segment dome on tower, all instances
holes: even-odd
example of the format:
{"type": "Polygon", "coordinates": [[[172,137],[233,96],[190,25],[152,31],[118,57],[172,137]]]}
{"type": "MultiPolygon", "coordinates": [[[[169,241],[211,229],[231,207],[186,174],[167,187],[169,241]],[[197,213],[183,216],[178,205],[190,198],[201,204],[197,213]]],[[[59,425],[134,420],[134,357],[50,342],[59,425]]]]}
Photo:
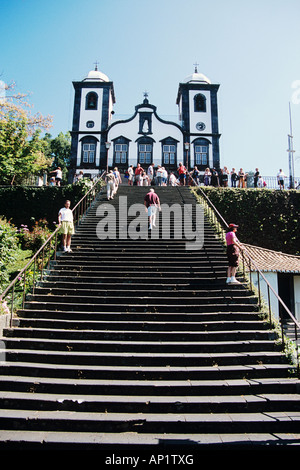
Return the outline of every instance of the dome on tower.
{"type": "Polygon", "coordinates": [[[210,79],[203,74],[198,72],[197,68],[196,66],[194,73],[185,78],[182,83],[192,83],[194,82],[199,83],[204,83],[211,84],[211,83],[210,79]]]}
{"type": "Polygon", "coordinates": [[[95,70],[91,70],[88,74],[88,76],[82,81],[96,81],[109,82],[109,78],[103,73],[100,70],[99,72],[96,64],[95,70]]]}

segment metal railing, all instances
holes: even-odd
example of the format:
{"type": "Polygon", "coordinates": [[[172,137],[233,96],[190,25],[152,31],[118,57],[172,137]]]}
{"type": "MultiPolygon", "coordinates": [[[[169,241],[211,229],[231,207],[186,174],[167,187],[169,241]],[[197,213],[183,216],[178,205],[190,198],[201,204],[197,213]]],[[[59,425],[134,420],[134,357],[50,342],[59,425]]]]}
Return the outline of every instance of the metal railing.
{"type": "MultiPolygon", "coordinates": [[[[9,323],[11,328],[13,325],[13,313],[19,308],[24,308],[26,298],[26,294],[30,291],[34,294],[37,282],[43,281],[45,272],[50,266],[50,261],[56,261],[57,257],[58,235],[61,227],[57,227],[43,244],[32,257],[25,266],[12,281],[0,296],[0,306],[5,301],[9,308],[10,312],[10,319],[9,323]]],[[[74,226],[80,225],[81,221],[95,199],[102,186],[102,180],[105,173],[104,171],[97,180],[84,196],[77,203],[72,210],[73,214],[74,226]]]]}
{"type": "MultiPolygon", "coordinates": [[[[248,266],[249,280],[251,290],[253,291],[253,272],[257,272],[257,283],[258,299],[259,309],[262,305],[262,298],[261,279],[265,282],[267,289],[267,299],[268,317],[270,325],[272,325],[272,319],[271,298],[270,293],[272,292],[284,311],[286,312],[287,316],[291,321],[294,327],[295,335],[295,339],[297,370],[299,376],[300,359],[299,356],[299,348],[297,344],[300,329],[300,325],[296,318],[277,293],[273,288],[247,250],[247,248],[240,242],[243,247],[242,254],[242,268],[244,277],[246,277],[246,266],[248,266]]],[[[199,185],[197,188],[194,188],[195,192],[201,191],[200,192],[208,207],[211,211],[210,214],[212,218],[212,222],[217,229],[225,244],[225,229],[228,229],[229,225],[199,185]]],[[[286,343],[284,328],[284,318],[279,308],[279,319],[281,330],[281,340],[283,349],[285,349],[286,343]]]]}

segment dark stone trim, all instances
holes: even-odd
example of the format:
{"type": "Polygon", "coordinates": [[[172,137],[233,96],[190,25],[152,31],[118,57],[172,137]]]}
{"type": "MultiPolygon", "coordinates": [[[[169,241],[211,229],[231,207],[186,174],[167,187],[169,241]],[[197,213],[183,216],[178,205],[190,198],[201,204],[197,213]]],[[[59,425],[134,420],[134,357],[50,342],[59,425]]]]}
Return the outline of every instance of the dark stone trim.
{"type": "Polygon", "coordinates": [[[189,96],[189,88],[186,88],[182,90],[181,97],[182,104],[181,109],[182,114],[181,119],[183,123],[183,129],[186,133],[190,131],[190,115],[189,96]]]}
{"type": "Polygon", "coordinates": [[[77,131],[79,130],[80,114],[81,94],[81,89],[76,89],[75,92],[74,100],[73,119],[72,129],[73,131],[77,131]]]}
{"type": "Polygon", "coordinates": [[[146,134],[147,135],[144,135],[140,137],[135,140],[136,143],[141,143],[139,142],[143,140],[147,141],[151,141],[151,143],[156,143],[155,139],[154,139],[146,134]]]}
{"type": "MultiPolygon", "coordinates": [[[[113,142],[118,141],[120,138],[120,142],[122,139],[124,141],[131,142],[132,140],[122,135],[119,136],[113,139],[110,140],[113,142]]],[[[118,143],[119,143],[119,142],[115,142],[118,143]]]]}
{"type": "Polygon", "coordinates": [[[160,142],[164,142],[168,140],[175,142],[176,142],[177,145],[180,141],[179,141],[173,137],[172,136],[168,136],[164,138],[159,141],[160,142]]]}
{"type": "Polygon", "coordinates": [[[218,134],[218,114],[217,97],[216,90],[212,90],[211,95],[211,108],[212,128],[212,133],[214,134],[218,134]]]}
{"type": "Polygon", "coordinates": [[[78,139],[78,135],[76,134],[74,135],[72,135],[71,144],[71,148],[70,169],[75,169],[77,164],[77,157],[78,139]]]}

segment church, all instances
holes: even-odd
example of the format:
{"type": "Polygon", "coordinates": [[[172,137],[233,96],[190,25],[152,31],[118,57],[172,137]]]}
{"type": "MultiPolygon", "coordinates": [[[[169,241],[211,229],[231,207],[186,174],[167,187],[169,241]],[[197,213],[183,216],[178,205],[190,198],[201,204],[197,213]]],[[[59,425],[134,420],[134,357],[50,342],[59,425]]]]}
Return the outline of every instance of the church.
{"type": "Polygon", "coordinates": [[[126,119],[118,119],[114,115],[114,105],[116,101],[113,81],[100,71],[96,65],[82,81],[73,81],[74,93],[74,101],[73,122],[72,127],[70,181],[80,170],[85,175],[93,178],[103,171],[115,167],[124,172],[132,164],[134,168],[139,163],[146,170],[151,163],[163,166],[169,171],[176,171],[180,162],[190,171],[195,166],[203,173],[206,168],[220,168],[220,163],[217,92],[219,88],[219,84],[214,84],[203,74],[198,72],[197,65],[193,73],[179,82],[176,103],[178,107],[178,117],[173,120],[167,120],[162,118],[157,111],[157,107],[149,102],[148,94],[144,92],[144,98],[142,103],[135,106],[135,112],[126,119]]]}

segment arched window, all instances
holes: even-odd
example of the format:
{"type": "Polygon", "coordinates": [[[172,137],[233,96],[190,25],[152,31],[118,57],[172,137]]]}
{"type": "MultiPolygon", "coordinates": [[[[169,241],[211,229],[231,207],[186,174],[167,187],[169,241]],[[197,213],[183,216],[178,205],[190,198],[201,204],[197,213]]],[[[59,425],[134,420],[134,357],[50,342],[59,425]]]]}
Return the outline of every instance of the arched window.
{"type": "Polygon", "coordinates": [[[198,94],[194,96],[194,111],[197,112],[206,112],[206,97],[202,94],[198,94]]]}
{"type": "Polygon", "coordinates": [[[93,92],[89,92],[86,96],[86,109],[89,110],[96,110],[98,105],[98,97],[97,93],[93,92]]]}

